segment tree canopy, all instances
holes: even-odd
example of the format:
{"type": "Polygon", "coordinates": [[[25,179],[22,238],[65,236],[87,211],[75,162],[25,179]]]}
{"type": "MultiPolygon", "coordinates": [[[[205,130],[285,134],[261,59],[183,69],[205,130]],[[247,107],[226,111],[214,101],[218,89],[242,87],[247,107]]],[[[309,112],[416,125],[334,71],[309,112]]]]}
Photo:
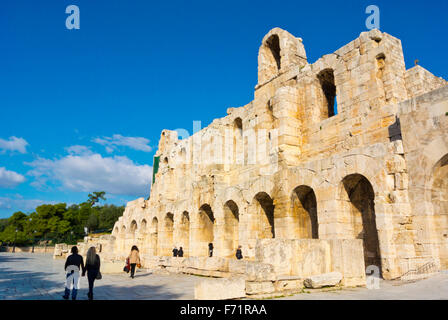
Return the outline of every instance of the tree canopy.
{"type": "Polygon", "coordinates": [[[109,232],[117,220],[123,214],[124,206],[106,205],[101,206],[96,204],[101,200],[105,201],[105,191],[89,193],[87,201],[80,204],[75,204],[68,207],[65,203],[39,205],[34,211],[28,215],[22,212],[15,212],[9,219],[0,219],[0,241],[4,243],[15,243],[19,245],[29,245],[38,240],[52,240],[55,242],[75,243],[84,236],[84,227],[88,228],[90,232],[102,231],[109,232]]]}

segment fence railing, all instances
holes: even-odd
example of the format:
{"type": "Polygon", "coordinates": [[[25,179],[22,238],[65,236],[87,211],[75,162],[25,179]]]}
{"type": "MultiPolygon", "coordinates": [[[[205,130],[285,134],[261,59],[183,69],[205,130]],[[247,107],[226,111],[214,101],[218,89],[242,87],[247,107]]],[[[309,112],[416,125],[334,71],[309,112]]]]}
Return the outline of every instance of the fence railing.
{"type": "Polygon", "coordinates": [[[395,280],[410,280],[427,276],[438,272],[439,270],[436,263],[434,261],[430,261],[419,267],[415,269],[409,270],[399,277],[394,279],[395,280]]]}

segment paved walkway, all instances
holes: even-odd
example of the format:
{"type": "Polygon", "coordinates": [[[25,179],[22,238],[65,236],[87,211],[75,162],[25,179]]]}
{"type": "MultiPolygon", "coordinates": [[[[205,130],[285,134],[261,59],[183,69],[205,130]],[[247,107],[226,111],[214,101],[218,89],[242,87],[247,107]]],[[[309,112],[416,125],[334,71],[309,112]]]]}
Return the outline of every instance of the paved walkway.
{"type": "MultiPolygon", "coordinates": [[[[61,300],[64,288],[64,266],[65,260],[54,260],[51,255],[46,254],[16,253],[0,253],[0,300],[54,300],[61,300]]],[[[103,279],[95,281],[94,298],[101,300],[139,300],[152,299],[156,300],[175,299],[194,299],[194,284],[204,278],[185,275],[155,275],[138,269],[134,279],[130,279],[128,274],[103,274],[103,279]]],[[[87,295],[88,286],[87,277],[81,277],[81,288],[78,293],[78,300],[87,300],[87,295]]]]}
{"type": "Polygon", "coordinates": [[[346,288],[342,290],[337,290],[325,292],[305,293],[282,298],[286,300],[294,299],[301,300],[442,300],[448,300],[448,271],[443,271],[438,274],[426,279],[411,282],[391,281],[380,280],[380,284],[379,289],[355,288],[346,288]]]}
{"type": "MultiPolygon", "coordinates": [[[[51,255],[45,254],[17,253],[0,253],[0,300],[18,300],[22,299],[31,300],[61,300],[64,287],[64,260],[53,260],[51,255]]],[[[95,282],[94,299],[107,300],[142,300],[149,299],[153,300],[166,299],[194,299],[194,285],[205,278],[187,275],[156,275],[139,269],[134,279],[130,279],[127,274],[104,274],[103,279],[95,282]]],[[[380,289],[374,290],[363,288],[346,289],[327,292],[305,293],[281,298],[286,299],[308,300],[313,299],[339,299],[343,300],[362,299],[448,299],[448,272],[444,271],[431,278],[410,283],[401,283],[381,280],[380,289]]],[[[81,288],[78,294],[79,300],[85,300],[88,286],[86,277],[81,277],[81,288]]]]}

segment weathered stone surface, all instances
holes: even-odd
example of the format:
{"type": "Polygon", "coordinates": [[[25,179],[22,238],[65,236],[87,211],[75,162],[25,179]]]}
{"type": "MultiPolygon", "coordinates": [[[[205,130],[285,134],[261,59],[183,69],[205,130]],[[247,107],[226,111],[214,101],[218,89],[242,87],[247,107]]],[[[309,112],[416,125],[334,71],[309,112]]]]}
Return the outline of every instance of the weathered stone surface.
{"type": "Polygon", "coordinates": [[[338,284],[339,284],[342,279],[342,274],[339,272],[333,272],[329,273],[312,276],[310,277],[305,279],[304,282],[305,287],[314,289],[319,288],[330,286],[334,286],[338,284]]]}
{"type": "MultiPolygon", "coordinates": [[[[302,40],[279,28],[274,28],[262,40],[258,56],[258,82],[254,94],[254,100],[245,106],[228,108],[226,115],[190,136],[180,137],[177,131],[162,130],[156,155],[160,161],[149,199],[140,198],[129,203],[114,227],[112,236],[86,240],[80,251],[85,252],[89,245],[99,245],[103,254],[113,253],[107,259],[125,259],[132,245],[137,245],[144,256],[172,256],[172,248],[182,246],[186,259],[181,262],[166,259],[166,266],[181,273],[187,268],[200,272],[245,274],[254,281],[275,280],[276,275],[299,275],[304,277],[335,271],[343,273],[343,285],[361,285],[365,282],[364,269],[368,266],[381,266],[382,276],[387,279],[394,278],[431,261],[439,267],[448,268],[446,201],[448,197],[448,83],[419,66],[406,70],[400,39],[376,30],[365,32],[332,54],[326,54],[313,64],[308,63],[302,40]],[[230,262],[240,245],[245,260],[271,264],[273,269],[250,263],[230,262]],[[363,242],[363,244],[329,242],[333,239],[363,242]],[[273,237],[276,241],[266,247],[257,245],[257,240],[267,244],[273,237]],[[213,258],[209,260],[208,243],[213,243],[213,258]]],[[[153,260],[145,258],[144,262],[154,266],[153,260]]]]}
{"type": "Polygon", "coordinates": [[[271,264],[256,262],[249,261],[246,265],[246,268],[245,275],[248,281],[272,281],[276,280],[276,274],[272,265],[271,264]]]}
{"type": "Polygon", "coordinates": [[[274,287],[276,292],[289,291],[294,291],[296,292],[302,290],[304,286],[303,281],[303,279],[299,279],[295,280],[278,280],[274,282],[274,287]]]}
{"type": "Polygon", "coordinates": [[[296,292],[302,290],[304,286],[304,279],[298,276],[279,276],[277,280],[274,283],[274,287],[276,292],[288,291],[292,291],[296,292]]]}
{"type": "Polygon", "coordinates": [[[249,295],[271,293],[275,291],[275,289],[272,281],[260,281],[256,282],[250,281],[246,281],[246,293],[249,295]]]}
{"type": "Polygon", "coordinates": [[[242,277],[234,277],[236,278],[224,279],[210,279],[204,280],[195,285],[195,289],[194,294],[196,300],[216,300],[233,299],[245,297],[246,293],[245,290],[246,280],[242,277]]]}

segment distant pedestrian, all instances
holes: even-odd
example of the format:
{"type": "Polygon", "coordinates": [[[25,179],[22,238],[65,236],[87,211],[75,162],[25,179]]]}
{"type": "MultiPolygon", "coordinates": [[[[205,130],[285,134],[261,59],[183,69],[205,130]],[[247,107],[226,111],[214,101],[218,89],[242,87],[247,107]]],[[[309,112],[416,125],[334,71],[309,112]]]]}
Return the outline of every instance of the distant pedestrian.
{"type": "Polygon", "coordinates": [[[183,253],[183,249],[181,246],[178,251],[178,257],[183,257],[184,251],[183,253]]]}
{"type": "Polygon", "coordinates": [[[242,247],[240,246],[238,246],[238,249],[236,251],[236,258],[239,260],[243,259],[242,251],[242,247]]]}
{"type": "Polygon", "coordinates": [[[173,255],[173,257],[177,257],[178,255],[178,251],[177,247],[174,247],[173,251],[172,249],[173,255]]]}
{"type": "Polygon", "coordinates": [[[72,290],[72,300],[76,300],[77,292],[79,288],[80,278],[80,270],[84,275],[85,271],[84,263],[82,256],[78,254],[78,249],[75,245],[71,249],[71,255],[67,257],[64,268],[66,273],[66,277],[65,290],[63,297],[65,300],[69,299],[70,294],[70,290],[72,290]]]}
{"type": "Polygon", "coordinates": [[[213,255],[213,243],[209,243],[208,245],[209,253],[209,257],[212,257],[213,255]]]}
{"type": "MultiPolygon", "coordinates": [[[[89,300],[93,300],[93,293],[94,281],[97,279],[101,279],[100,266],[100,258],[98,254],[96,254],[96,248],[94,247],[90,247],[87,252],[87,255],[85,269],[87,271],[87,275],[89,286],[89,290],[87,295],[89,300]]],[[[83,275],[84,277],[85,273],[84,271],[83,275]]]]}
{"type": "Polygon", "coordinates": [[[129,256],[129,260],[131,268],[131,273],[130,277],[133,278],[134,278],[135,270],[137,264],[140,265],[140,260],[139,251],[136,245],[132,246],[130,255],[129,256]]]}

